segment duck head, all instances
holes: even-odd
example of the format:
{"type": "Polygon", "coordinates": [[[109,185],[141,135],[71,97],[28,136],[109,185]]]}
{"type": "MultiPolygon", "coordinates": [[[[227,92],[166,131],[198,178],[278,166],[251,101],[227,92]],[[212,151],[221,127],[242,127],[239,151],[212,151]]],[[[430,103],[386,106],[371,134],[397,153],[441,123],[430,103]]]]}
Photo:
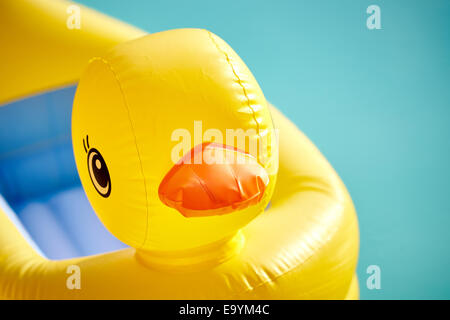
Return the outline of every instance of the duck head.
{"type": "Polygon", "coordinates": [[[197,248],[231,237],[264,210],[269,203],[275,182],[277,167],[277,153],[275,133],[265,97],[250,71],[236,53],[220,38],[206,30],[192,29],[181,29],[152,34],[117,46],[104,56],[92,59],[80,80],[75,97],[72,116],[72,134],[74,153],[80,178],[90,202],[100,219],[111,233],[130,246],[143,250],[162,251],[173,251],[197,248]]]}

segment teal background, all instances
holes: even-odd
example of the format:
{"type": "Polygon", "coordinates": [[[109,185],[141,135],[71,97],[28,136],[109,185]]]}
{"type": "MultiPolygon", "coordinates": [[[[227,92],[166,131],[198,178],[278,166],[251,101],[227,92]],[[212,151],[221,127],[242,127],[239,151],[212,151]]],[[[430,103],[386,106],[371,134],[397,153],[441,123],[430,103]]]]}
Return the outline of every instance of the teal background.
{"type": "Polygon", "coordinates": [[[139,1],[85,0],[80,2],[153,33],[168,29],[187,27],[207,28],[225,39],[238,53],[249,66],[269,99],[294,121],[314,142],[326,156],[345,182],[354,200],[360,222],[361,244],[358,270],[362,299],[450,299],[450,127],[450,1],[382,1],[378,0],[364,1],[265,1],[261,0],[215,1],[139,1]],[[368,30],[366,26],[366,8],[372,4],[380,5],[382,30],[368,30]],[[373,264],[381,267],[381,290],[368,290],[366,286],[366,268],[373,264]]]}

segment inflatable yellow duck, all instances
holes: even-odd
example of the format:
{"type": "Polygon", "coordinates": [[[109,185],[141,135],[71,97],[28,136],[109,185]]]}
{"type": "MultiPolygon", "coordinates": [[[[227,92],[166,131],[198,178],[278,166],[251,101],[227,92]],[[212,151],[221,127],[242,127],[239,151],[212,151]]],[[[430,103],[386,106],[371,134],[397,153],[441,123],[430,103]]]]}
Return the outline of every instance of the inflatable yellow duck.
{"type": "Polygon", "coordinates": [[[85,192],[98,217],[111,233],[131,247],[114,252],[56,261],[44,258],[26,241],[11,219],[0,210],[0,298],[91,299],[358,299],[358,286],[355,274],[358,250],[358,226],[352,202],[341,180],[317,149],[297,128],[266,100],[256,80],[239,56],[220,38],[207,30],[195,29],[180,29],[137,37],[133,30],[132,40],[118,44],[108,51],[96,50],[79,80],[72,111],[72,145],[78,171],[85,192]],[[75,287],[65,285],[72,270],[79,272],[81,282],[75,287]]]}
{"type": "MultiPolygon", "coordinates": [[[[275,133],[267,103],[261,90],[246,66],[224,41],[206,30],[185,29],[157,33],[118,45],[103,57],[93,58],[80,80],[75,98],[72,117],[72,140],[79,173],[85,190],[92,205],[106,227],[121,240],[134,248],[150,259],[166,254],[177,259],[179,250],[201,250],[231,237],[265,209],[270,199],[276,179],[277,161],[277,148],[273,144],[275,133]],[[163,182],[164,177],[186,152],[194,157],[189,165],[185,158],[163,182]],[[212,152],[224,158],[208,162],[206,157],[212,152]],[[248,158],[234,158],[241,155],[248,158]]],[[[189,265],[190,254],[179,252],[189,265]]],[[[215,255],[215,249],[201,254],[215,255]]],[[[191,253],[193,260],[202,259],[191,253]]]]}

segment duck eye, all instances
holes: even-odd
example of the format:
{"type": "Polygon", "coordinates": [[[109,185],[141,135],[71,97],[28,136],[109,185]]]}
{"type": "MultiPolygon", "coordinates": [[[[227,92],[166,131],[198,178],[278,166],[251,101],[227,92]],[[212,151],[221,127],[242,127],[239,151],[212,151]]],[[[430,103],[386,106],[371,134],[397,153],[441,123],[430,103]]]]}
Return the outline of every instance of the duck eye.
{"type": "Polygon", "coordinates": [[[87,156],[88,170],[91,180],[95,188],[100,195],[106,198],[110,195],[111,191],[111,182],[109,172],[105,162],[102,156],[98,150],[92,147],[89,151],[87,156]]]}

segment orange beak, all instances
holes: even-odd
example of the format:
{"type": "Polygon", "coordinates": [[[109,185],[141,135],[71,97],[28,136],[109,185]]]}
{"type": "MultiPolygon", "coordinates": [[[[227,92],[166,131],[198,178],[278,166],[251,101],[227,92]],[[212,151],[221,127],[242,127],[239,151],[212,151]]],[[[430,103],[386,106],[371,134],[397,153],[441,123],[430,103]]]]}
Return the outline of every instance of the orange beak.
{"type": "Polygon", "coordinates": [[[160,184],[158,192],[162,202],[168,206],[177,209],[184,217],[200,217],[227,214],[242,209],[260,202],[269,182],[269,177],[266,171],[252,155],[231,147],[214,143],[204,143],[195,147],[182,158],[166,175],[160,184]]]}

